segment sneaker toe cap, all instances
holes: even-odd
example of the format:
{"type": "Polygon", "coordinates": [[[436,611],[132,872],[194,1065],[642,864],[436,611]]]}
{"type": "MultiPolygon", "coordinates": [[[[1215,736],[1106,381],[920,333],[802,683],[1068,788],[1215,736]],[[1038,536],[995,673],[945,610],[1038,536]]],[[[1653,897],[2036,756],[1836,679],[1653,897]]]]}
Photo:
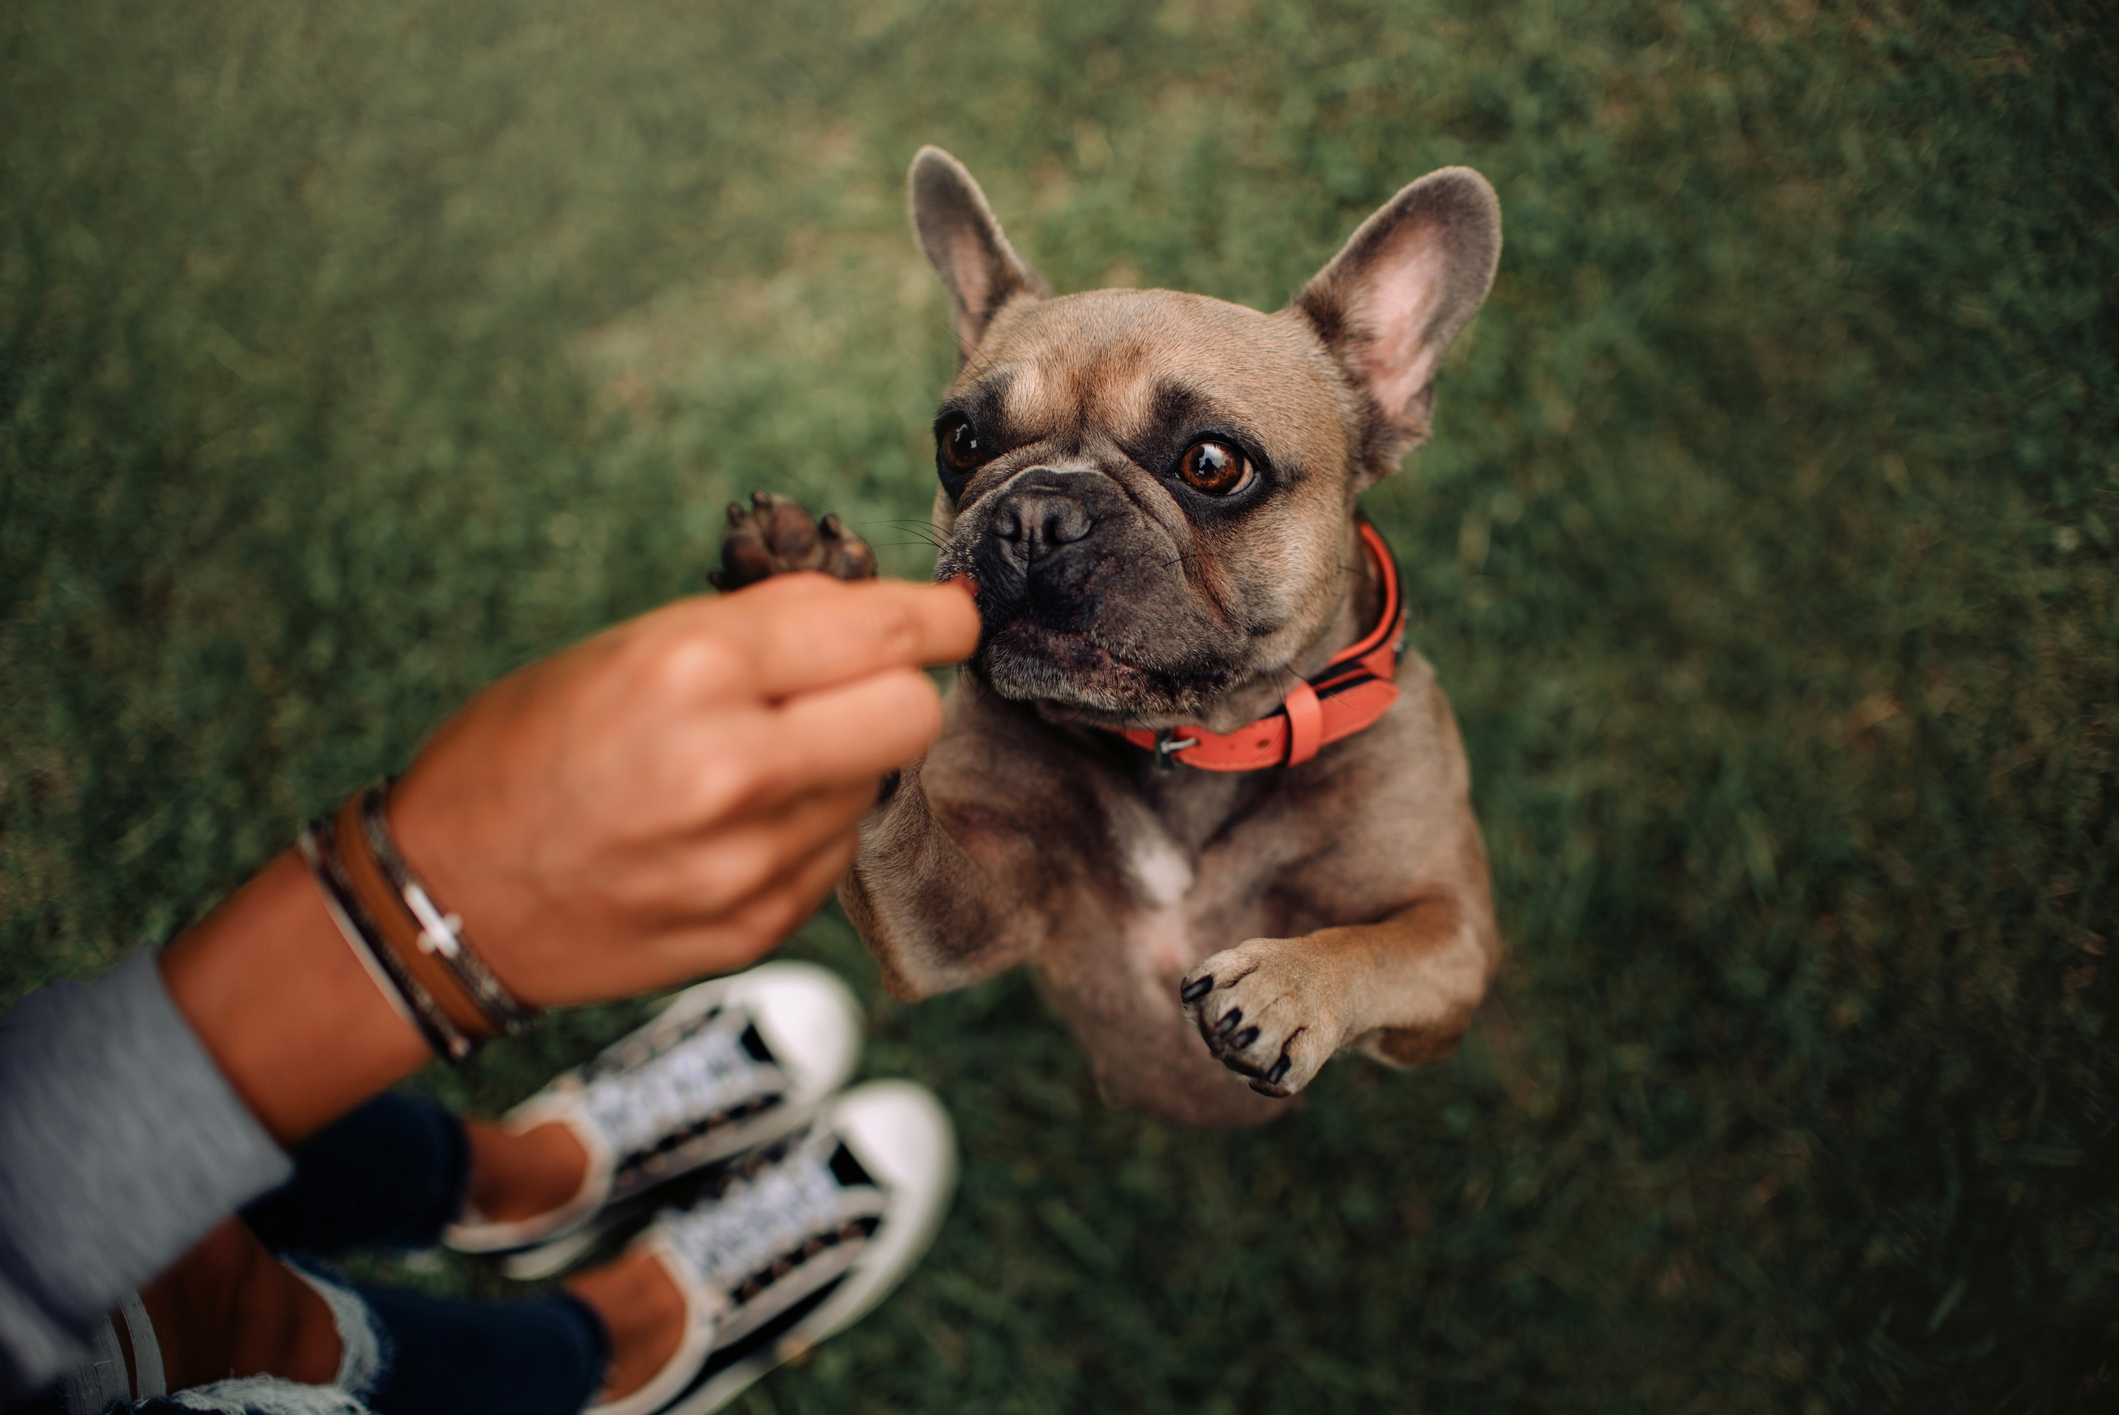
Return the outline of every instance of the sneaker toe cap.
{"type": "Polygon", "coordinates": [[[776,1060],[804,1095],[821,1096],[837,1089],[851,1077],[859,1059],[863,1033],[861,1008],[848,986],[829,970],[806,963],[787,961],[762,965],[742,976],[738,995],[750,1010],[761,1035],[776,1060]]]}
{"type": "Polygon", "coordinates": [[[823,1123],[835,1129],[867,1171],[885,1188],[907,1195],[939,1190],[945,1194],[953,1180],[956,1164],[956,1143],[952,1123],[938,1099],[927,1089],[912,1082],[895,1080],[866,1083],[835,1101],[823,1123]]]}

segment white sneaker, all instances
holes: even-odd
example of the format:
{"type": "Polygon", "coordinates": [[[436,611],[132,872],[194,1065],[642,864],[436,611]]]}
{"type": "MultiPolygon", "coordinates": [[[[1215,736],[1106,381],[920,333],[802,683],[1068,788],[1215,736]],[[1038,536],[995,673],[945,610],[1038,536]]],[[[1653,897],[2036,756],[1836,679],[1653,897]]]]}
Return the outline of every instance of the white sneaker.
{"type": "Polygon", "coordinates": [[[807,1132],[773,1153],[762,1153],[723,1191],[685,1210],[667,1210],[634,1242],[659,1257],[686,1300],[687,1331],[671,1361],[641,1389],[621,1399],[589,1407],[583,1415],[701,1415],[718,1408],[772,1368],[850,1325],[879,1302],[912,1268],[937,1234],[953,1189],[956,1168],[954,1131],[940,1103],[924,1088],[905,1081],[878,1081],[856,1088],[827,1105],[807,1132]]]}
{"type": "Polygon", "coordinates": [[[694,986],[672,998],[649,1022],[583,1066],[563,1074],[505,1116],[503,1126],[517,1135],[556,1120],[569,1126],[590,1157],[582,1186],[565,1205],[529,1219],[493,1222],[470,1210],[443,1234],[447,1246],[468,1253],[508,1254],[502,1269],[521,1280],[548,1276],[594,1245],[604,1226],[596,1221],[652,1187],[775,1140],[797,1129],[851,1076],[859,1057],[862,1027],[858,1004],[845,984],[825,968],[782,960],[694,986]]]}

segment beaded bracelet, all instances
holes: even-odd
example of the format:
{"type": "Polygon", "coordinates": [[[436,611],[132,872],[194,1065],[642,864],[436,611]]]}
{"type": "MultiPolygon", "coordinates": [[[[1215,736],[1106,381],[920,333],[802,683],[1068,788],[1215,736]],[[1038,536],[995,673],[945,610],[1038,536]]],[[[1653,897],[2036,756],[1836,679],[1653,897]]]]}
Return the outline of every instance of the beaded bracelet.
{"type": "Polygon", "coordinates": [[[437,1053],[459,1063],[490,1037],[521,1030],[541,1014],[513,997],[472,949],[458,916],[443,912],[404,860],[387,826],[387,785],[376,785],[348,800],[333,817],[321,818],[303,829],[298,840],[337,925],[380,989],[437,1053]]]}

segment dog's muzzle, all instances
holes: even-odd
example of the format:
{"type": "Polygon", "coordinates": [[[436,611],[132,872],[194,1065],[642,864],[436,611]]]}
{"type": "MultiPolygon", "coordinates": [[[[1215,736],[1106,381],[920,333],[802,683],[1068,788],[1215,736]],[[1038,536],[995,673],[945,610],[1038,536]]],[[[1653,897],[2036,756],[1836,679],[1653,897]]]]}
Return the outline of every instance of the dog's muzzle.
{"type": "Polygon", "coordinates": [[[1129,508],[1120,489],[1102,474],[1033,466],[998,491],[971,548],[972,573],[981,587],[981,605],[991,628],[1023,615],[1051,628],[1076,632],[1098,614],[1102,588],[1126,571],[1111,558],[1124,555],[1126,537],[1118,534],[1129,508]]]}

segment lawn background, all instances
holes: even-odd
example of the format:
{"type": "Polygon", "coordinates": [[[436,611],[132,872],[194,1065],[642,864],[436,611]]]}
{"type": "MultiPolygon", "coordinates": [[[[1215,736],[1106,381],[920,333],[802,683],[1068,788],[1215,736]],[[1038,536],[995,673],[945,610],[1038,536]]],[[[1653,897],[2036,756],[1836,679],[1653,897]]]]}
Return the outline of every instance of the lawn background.
{"type": "MultiPolygon", "coordinates": [[[[296,822],[407,759],[431,724],[478,686],[607,622],[703,586],[729,495],[764,485],[841,512],[900,574],[924,575],[931,405],[952,369],[943,302],[905,227],[902,170],[928,140],[968,162],[1018,245],[1058,287],[1169,285],[1274,308],[1397,186],[1443,163],[1475,164],[1501,193],[1507,241],[1494,293],[1443,371],[1434,442],[1367,499],[1406,564],[1417,628],[1462,717],[1512,960],[1460,1056],[1412,1075],[1340,1060],[1293,1115],[1251,1134],[1188,1133],[1099,1106],[1081,1058],[1018,976],[910,1009],[891,1002],[834,910],[790,947],[840,968],[870,1003],[870,1074],[916,1076],[941,1091],[962,1129],[964,1186],[934,1255],[879,1313],[744,1399],[762,1411],[2025,1411],[2119,1407],[2119,1070],[2113,1046],[2119,509],[2119,20],[2110,4],[1115,3],[1111,0],[301,4],[19,0],[0,11],[0,1003],[168,936],[286,843],[296,822]]],[[[500,1107],[636,1015],[588,1009],[421,1085],[469,1106],[500,1107]]],[[[400,1274],[438,1290],[508,1291],[485,1271],[443,1262],[400,1274]]]]}

